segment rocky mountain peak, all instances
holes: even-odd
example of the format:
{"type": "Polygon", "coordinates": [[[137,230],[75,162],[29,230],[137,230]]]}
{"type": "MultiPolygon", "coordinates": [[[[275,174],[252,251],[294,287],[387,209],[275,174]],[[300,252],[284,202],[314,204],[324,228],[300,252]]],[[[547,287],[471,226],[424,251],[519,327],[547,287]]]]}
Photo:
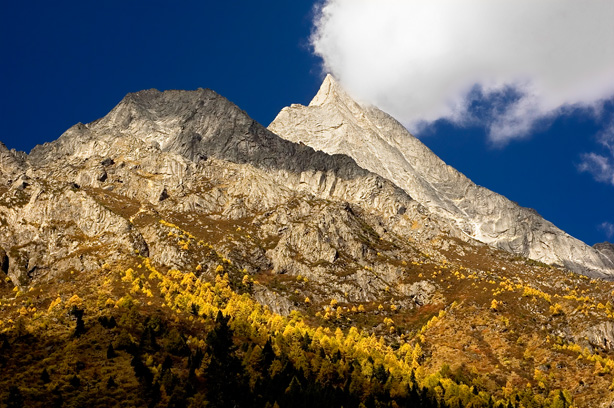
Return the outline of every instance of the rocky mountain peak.
{"type": "MultiPolygon", "coordinates": [[[[174,212],[186,217],[209,216],[224,219],[244,219],[268,212],[294,197],[305,200],[331,200],[337,207],[340,200],[350,212],[353,205],[382,218],[387,230],[406,229],[409,220],[425,219],[424,209],[404,191],[386,179],[359,166],[349,156],[329,154],[282,138],[260,125],[234,104],[211,90],[200,89],[193,91],[166,91],[148,90],[127,95],[107,116],[88,124],[78,124],[70,128],[58,140],[35,147],[20,163],[14,154],[0,146],[0,154],[13,162],[0,175],[13,180],[25,176],[19,191],[9,191],[0,202],[0,220],[6,220],[4,227],[0,226],[0,246],[8,255],[8,274],[15,284],[23,285],[43,275],[51,277],[68,265],[83,270],[90,270],[102,256],[100,242],[116,251],[115,260],[125,255],[125,250],[148,254],[165,264],[184,265],[183,260],[174,258],[150,230],[136,228],[132,218],[141,213],[174,212]]],[[[446,228],[431,219],[422,223],[425,236],[446,228]]],[[[276,269],[290,270],[282,244],[279,254],[276,269]]],[[[297,242],[302,252],[309,252],[310,243],[297,242]]],[[[335,259],[335,249],[327,248],[330,259],[335,259]]],[[[319,242],[322,238],[317,233],[312,236],[319,242]]]]}
{"type": "Polygon", "coordinates": [[[356,103],[342,87],[338,83],[331,74],[327,74],[320,87],[319,91],[311,101],[309,106],[322,106],[328,104],[334,104],[338,105],[341,103],[352,105],[356,105],[356,103]]]}
{"type": "Polygon", "coordinates": [[[614,276],[614,262],[600,252],[565,233],[530,209],[522,207],[502,196],[476,184],[444,162],[393,118],[375,107],[361,104],[353,100],[329,74],[325,79],[318,93],[309,106],[293,105],[283,109],[269,126],[269,130],[291,141],[299,142],[330,154],[342,154],[350,156],[362,167],[391,181],[435,214],[439,215],[464,232],[465,238],[478,240],[487,244],[549,264],[564,266],[575,271],[595,276],[614,276]]]}

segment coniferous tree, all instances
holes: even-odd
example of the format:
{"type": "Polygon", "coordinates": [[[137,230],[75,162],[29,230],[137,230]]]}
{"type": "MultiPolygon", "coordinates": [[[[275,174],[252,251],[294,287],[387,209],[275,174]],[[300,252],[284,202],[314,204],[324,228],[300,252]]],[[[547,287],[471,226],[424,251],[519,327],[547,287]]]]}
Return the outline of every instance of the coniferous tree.
{"type": "Polygon", "coordinates": [[[75,337],[79,337],[86,332],[85,325],[83,319],[84,310],[80,309],[75,306],[71,309],[70,314],[76,318],[76,324],[74,334],[75,337]]]}
{"type": "Polygon", "coordinates": [[[107,359],[112,359],[117,356],[117,354],[114,349],[112,344],[109,344],[108,348],[107,349],[106,356],[107,354],[107,359]]]}
{"type": "Polygon", "coordinates": [[[268,369],[276,357],[275,353],[272,347],[271,340],[272,339],[268,338],[262,350],[263,364],[263,368],[264,370],[268,370],[268,369]]]}
{"type": "Polygon", "coordinates": [[[203,352],[200,348],[195,351],[195,353],[191,353],[188,359],[188,368],[189,372],[188,375],[190,380],[193,381],[195,380],[195,371],[199,369],[202,363],[204,356],[203,352]]]}
{"type": "Polygon", "coordinates": [[[111,329],[117,327],[117,324],[115,319],[113,315],[109,318],[105,316],[100,316],[98,319],[100,323],[103,327],[107,329],[111,329]]]}
{"type": "Polygon", "coordinates": [[[14,385],[9,388],[9,394],[5,401],[7,408],[22,408],[24,405],[23,396],[20,389],[14,385]]]}
{"type": "Polygon", "coordinates": [[[143,382],[146,387],[149,387],[152,383],[153,379],[153,375],[147,366],[143,363],[141,359],[138,355],[134,355],[131,361],[131,365],[132,365],[135,372],[135,376],[139,379],[139,381],[143,382]]]}
{"type": "Polygon", "coordinates": [[[109,376],[108,380],[106,385],[107,389],[116,388],[117,386],[116,382],[115,381],[113,376],[109,376]]]}
{"type": "Polygon", "coordinates": [[[78,376],[76,374],[72,376],[69,381],[70,385],[74,387],[74,388],[78,388],[80,386],[81,382],[78,376]]]}
{"type": "Polygon", "coordinates": [[[173,364],[173,361],[170,355],[166,355],[166,356],[162,364],[162,371],[164,372],[171,369],[173,364]]]}
{"type": "Polygon", "coordinates": [[[285,391],[288,400],[292,401],[296,401],[298,403],[301,398],[302,394],[302,388],[301,384],[297,378],[296,376],[293,376],[288,386],[285,391]]]}
{"type": "Polygon", "coordinates": [[[173,354],[179,356],[184,356],[188,355],[190,351],[187,345],[184,337],[177,329],[173,328],[167,334],[167,350],[173,354]]]}
{"type": "Polygon", "coordinates": [[[224,407],[243,406],[242,402],[248,391],[246,384],[244,370],[240,360],[235,354],[235,347],[233,341],[233,333],[228,324],[229,317],[224,317],[220,310],[216,318],[216,327],[208,334],[206,342],[211,359],[205,375],[207,386],[208,396],[212,407],[224,407]]]}
{"type": "Polygon", "coordinates": [[[48,371],[44,368],[41,374],[41,380],[43,383],[44,384],[48,384],[51,380],[48,371]]]}
{"type": "Polygon", "coordinates": [[[140,344],[139,346],[141,350],[149,352],[153,352],[158,351],[160,347],[157,343],[156,339],[156,335],[151,326],[147,326],[143,333],[141,337],[140,344]]]}

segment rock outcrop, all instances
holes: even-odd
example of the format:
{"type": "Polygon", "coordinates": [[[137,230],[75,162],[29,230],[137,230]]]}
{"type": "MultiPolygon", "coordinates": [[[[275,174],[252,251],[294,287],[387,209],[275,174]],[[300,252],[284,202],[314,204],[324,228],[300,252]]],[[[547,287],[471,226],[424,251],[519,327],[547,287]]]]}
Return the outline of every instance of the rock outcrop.
{"type": "Polygon", "coordinates": [[[549,264],[563,266],[577,272],[596,277],[614,277],[614,261],[599,251],[570,236],[540,216],[533,210],[521,207],[504,197],[474,183],[455,169],[447,165],[392,117],[372,106],[364,106],[354,101],[329,74],[324,81],[318,93],[308,106],[292,105],[283,109],[269,126],[269,130],[289,140],[307,145],[330,154],[344,154],[350,156],[362,167],[390,180],[427,208],[464,232],[466,236],[507,251],[549,264]]]}
{"type": "MultiPolygon", "coordinates": [[[[325,284],[332,283],[323,264],[332,265],[342,252],[359,270],[369,254],[365,247],[365,229],[424,241],[443,233],[459,236],[462,231],[447,227],[401,189],[386,179],[359,166],[349,156],[328,154],[281,138],[254,121],[231,102],[212,91],[200,89],[196,91],[144,91],[128,95],[105,117],[89,124],[77,124],[64,133],[58,140],[35,147],[28,156],[0,148],[3,160],[1,175],[7,182],[0,204],[0,245],[7,253],[8,274],[16,285],[26,285],[30,280],[71,269],[88,270],[131,253],[146,254],[159,263],[178,268],[200,262],[167,243],[156,221],[168,216],[191,220],[204,216],[213,223],[242,222],[257,226],[256,235],[277,244],[267,249],[246,243],[226,242],[224,236],[219,237],[219,249],[245,261],[245,267],[252,271],[270,268],[275,272],[309,275],[325,284]],[[417,231],[411,225],[421,225],[417,231]]],[[[376,287],[351,295],[357,298],[374,298],[376,287]]]]}
{"type": "MultiPolygon", "coordinates": [[[[409,205],[411,199],[404,191],[383,178],[358,166],[347,155],[331,155],[316,151],[309,147],[280,138],[256,122],[231,102],[210,90],[201,89],[196,91],[165,91],[149,90],[127,95],[106,117],[87,125],[79,124],[72,127],[56,141],[35,147],[29,156],[29,162],[44,165],[61,159],[78,163],[87,161],[94,157],[113,157],[121,154],[127,159],[137,156],[142,151],[171,153],[192,164],[206,161],[209,156],[237,164],[245,164],[264,171],[275,180],[293,190],[307,192],[322,198],[336,198],[352,202],[360,202],[394,215],[403,206],[409,205]]],[[[178,163],[170,168],[161,168],[158,159],[149,171],[175,175],[175,184],[180,184],[190,174],[184,174],[186,165],[178,163]]],[[[97,163],[93,179],[104,177],[97,163]]]]}
{"type": "Polygon", "coordinates": [[[597,347],[603,349],[607,351],[614,349],[614,323],[608,321],[597,325],[590,328],[584,333],[586,338],[592,346],[597,347]]]}
{"type": "Polygon", "coordinates": [[[16,189],[20,184],[23,189],[23,183],[26,181],[22,179],[21,184],[17,181],[24,172],[26,167],[25,160],[26,154],[14,150],[10,150],[0,141],[0,188],[14,185],[16,189]]]}
{"type": "MultiPolygon", "coordinates": [[[[250,274],[268,270],[275,274],[305,277],[324,288],[323,293],[341,292],[346,301],[374,301],[383,290],[422,302],[422,297],[403,284],[403,268],[396,266],[402,259],[428,253],[432,259],[445,259],[443,252],[459,248],[451,240],[461,237],[473,246],[477,240],[545,262],[558,264],[594,276],[610,276],[612,262],[607,255],[570,237],[533,212],[476,185],[444,163],[384,112],[355,103],[328,77],[310,107],[295,106],[283,110],[271,127],[286,139],[258,124],[231,102],[210,90],[160,92],[149,90],[127,95],[107,116],[92,123],[74,125],[57,140],[34,148],[28,156],[0,145],[0,247],[5,255],[1,264],[15,284],[24,286],[34,279],[53,278],[63,271],[87,271],[132,254],[147,255],[154,261],[174,268],[206,263],[201,252],[189,252],[168,244],[168,234],[156,221],[167,219],[177,220],[211,236],[220,254],[240,264],[250,274]],[[230,224],[250,231],[247,238],[227,233],[230,224]]],[[[414,301],[407,300],[403,307],[413,307],[414,301]]]]}
{"type": "Polygon", "coordinates": [[[609,242],[605,242],[601,243],[598,243],[592,246],[594,248],[613,262],[614,262],[614,244],[613,244],[609,242]]]}

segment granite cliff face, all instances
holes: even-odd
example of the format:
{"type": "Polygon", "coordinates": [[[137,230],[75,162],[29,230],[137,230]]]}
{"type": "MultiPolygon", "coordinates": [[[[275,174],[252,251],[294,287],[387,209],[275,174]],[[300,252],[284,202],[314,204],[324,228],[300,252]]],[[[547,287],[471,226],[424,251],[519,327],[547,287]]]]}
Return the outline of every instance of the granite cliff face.
{"type": "MultiPolygon", "coordinates": [[[[3,186],[13,185],[17,180],[18,176],[24,172],[26,167],[26,157],[25,153],[7,149],[7,147],[0,141],[0,169],[2,170],[0,173],[0,181],[3,186]]],[[[14,187],[19,187],[16,183],[14,187]]]]}
{"type": "MultiPolygon", "coordinates": [[[[440,234],[461,235],[460,231],[446,226],[402,190],[384,178],[360,167],[347,155],[332,155],[280,138],[254,121],[232,103],[211,90],[194,91],[144,91],[126,96],[106,117],[89,124],[76,124],[56,141],[35,147],[28,156],[2,148],[2,176],[5,182],[0,203],[0,246],[6,255],[5,267],[14,284],[22,286],[38,279],[51,279],[61,271],[70,269],[87,271],[136,253],[161,263],[179,268],[199,263],[201,254],[190,254],[169,246],[155,220],[178,219],[198,226],[209,234],[215,233],[207,224],[237,222],[253,234],[240,242],[228,235],[217,236],[220,251],[227,257],[242,263],[247,271],[265,270],[309,276],[325,285],[343,285],[330,278],[330,269],[357,268],[363,289],[347,289],[348,296],[364,299],[374,297],[381,285],[363,267],[374,251],[369,242],[391,234],[397,239],[413,237],[417,242],[424,242],[440,234]]],[[[387,273],[393,280],[401,272],[387,269],[387,273]]]]}
{"type": "Polygon", "coordinates": [[[598,251],[565,233],[531,209],[521,207],[504,197],[474,183],[455,169],[447,165],[392,117],[372,106],[363,106],[353,100],[329,74],[324,81],[318,93],[308,106],[294,105],[283,109],[269,126],[270,130],[285,138],[331,154],[344,154],[350,156],[362,167],[380,175],[400,187],[420,203],[458,228],[468,237],[510,252],[549,264],[563,266],[577,272],[596,277],[614,277],[614,261],[598,251]]]}
{"type": "Polygon", "coordinates": [[[210,90],[160,92],[149,90],[127,95],[107,116],[89,124],[76,124],[55,141],[34,148],[28,156],[0,145],[1,213],[2,218],[0,244],[7,261],[2,264],[16,284],[26,285],[30,280],[68,268],[90,270],[105,262],[136,252],[178,267],[194,260],[168,248],[150,223],[141,220],[171,215],[191,218],[203,216],[218,220],[242,220],[258,226],[260,239],[275,236],[276,247],[250,251],[236,244],[226,246],[224,251],[259,260],[249,268],[318,275],[324,283],[326,272],[311,267],[321,261],[333,265],[341,254],[348,254],[353,264],[361,266],[368,257],[368,245],[360,241],[365,229],[401,238],[410,237],[427,252],[431,249],[430,240],[438,236],[483,242],[507,251],[597,277],[611,277],[614,264],[607,251],[592,248],[569,236],[535,213],[475,184],[439,159],[392,118],[377,109],[358,105],[328,76],[309,107],[294,105],[283,110],[267,130],[229,101],[210,90]],[[295,211],[288,210],[289,203],[302,202],[295,211]]]}
{"type": "MultiPolygon", "coordinates": [[[[140,168],[146,166],[148,172],[170,177],[168,189],[175,190],[197,171],[190,167],[202,163],[212,157],[252,169],[266,172],[270,179],[283,183],[287,188],[310,193],[323,198],[332,197],[364,204],[393,215],[403,205],[412,201],[405,192],[383,178],[359,167],[348,156],[324,154],[306,146],[284,140],[258,124],[232,103],[212,91],[203,89],[195,91],[169,91],[162,93],[153,89],[129,95],[105,117],[88,125],[76,125],[54,142],[35,147],[28,158],[28,162],[40,168],[52,163],[79,163],[94,162],[93,158],[118,157],[141,160],[146,156],[152,156],[153,162],[139,163],[140,168]],[[161,163],[155,156],[164,158],[161,163]]],[[[90,168],[92,183],[103,176],[101,165],[90,168]]]]}
{"type": "Polygon", "coordinates": [[[598,243],[592,246],[598,251],[609,259],[614,262],[614,244],[613,244],[609,242],[601,242],[603,243],[598,243]]]}

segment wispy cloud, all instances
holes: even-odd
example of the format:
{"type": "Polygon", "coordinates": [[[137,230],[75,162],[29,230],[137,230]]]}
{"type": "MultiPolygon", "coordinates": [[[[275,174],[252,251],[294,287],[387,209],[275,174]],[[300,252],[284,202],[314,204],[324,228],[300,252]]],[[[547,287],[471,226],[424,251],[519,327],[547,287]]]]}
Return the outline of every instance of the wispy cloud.
{"type": "Polygon", "coordinates": [[[599,228],[604,231],[608,239],[611,239],[613,236],[614,238],[614,224],[613,224],[609,222],[604,222],[599,225],[599,228]]]}
{"type": "Polygon", "coordinates": [[[582,172],[589,172],[594,178],[597,181],[613,185],[614,187],[614,119],[609,127],[599,134],[597,138],[599,143],[602,147],[602,152],[598,153],[595,152],[585,153],[581,155],[581,161],[577,169],[582,172]]]}
{"type": "Polygon", "coordinates": [[[419,126],[444,118],[460,125],[477,124],[486,127],[493,142],[503,144],[512,139],[525,137],[539,121],[557,116],[564,107],[592,105],[614,94],[614,27],[614,3],[610,0],[499,0],[495,1],[473,0],[325,0],[316,16],[312,38],[313,51],[323,59],[323,69],[331,73],[357,98],[386,110],[413,130],[419,126]]]}

